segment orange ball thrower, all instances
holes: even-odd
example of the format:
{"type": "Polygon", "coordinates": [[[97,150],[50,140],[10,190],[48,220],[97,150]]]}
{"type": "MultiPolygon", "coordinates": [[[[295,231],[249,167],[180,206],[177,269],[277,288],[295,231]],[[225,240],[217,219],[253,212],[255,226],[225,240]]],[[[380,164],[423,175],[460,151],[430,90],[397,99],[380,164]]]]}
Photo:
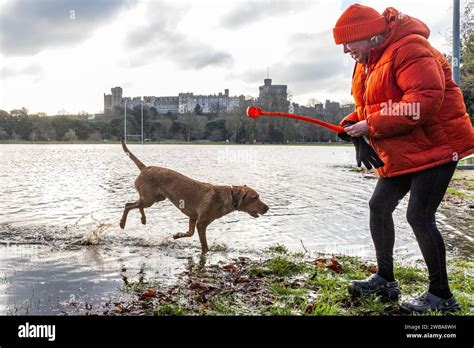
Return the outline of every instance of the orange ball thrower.
{"type": "Polygon", "coordinates": [[[324,122],[316,119],[300,115],[278,112],[268,112],[264,111],[259,107],[251,106],[247,108],[247,116],[254,119],[258,119],[261,116],[270,116],[283,117],[295,119],[300,120],[307,122],[313,123],[326,128],[334,132],[341,133],[345,131],[343,127],[324,122]]]}

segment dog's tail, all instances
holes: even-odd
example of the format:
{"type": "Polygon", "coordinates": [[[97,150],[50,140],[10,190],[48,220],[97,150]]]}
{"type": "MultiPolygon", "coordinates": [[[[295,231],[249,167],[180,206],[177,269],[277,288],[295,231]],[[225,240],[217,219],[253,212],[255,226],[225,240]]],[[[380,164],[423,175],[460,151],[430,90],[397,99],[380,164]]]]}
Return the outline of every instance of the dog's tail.
{"type": "Polygon", "coordinates": [[[123,139],[121,139],[122,147],[124,151],[131,159],[137,166],[141,172],[144,168],[146,168],[146,165],[145,165],[130,151],[126,145],[126,144],[123,139]]]}

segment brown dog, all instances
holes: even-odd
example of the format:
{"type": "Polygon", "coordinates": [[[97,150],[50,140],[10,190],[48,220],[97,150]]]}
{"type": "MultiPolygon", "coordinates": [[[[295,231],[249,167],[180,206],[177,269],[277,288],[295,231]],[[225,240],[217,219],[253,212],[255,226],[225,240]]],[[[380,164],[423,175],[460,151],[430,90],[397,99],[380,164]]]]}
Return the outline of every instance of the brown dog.
{"type": "Polygon", "coordinates": [[[135,182],[135,186],[139,194],[139,200],[133,203],[126,203],[123,215],[120,222],[121,229],[125,227],[127,216],[130,210],[138,208],[141,213],[141,224],[147,224],[144,209],[151,206],[155,203],[168,199],[182,212],[189,217],[189,227],[187,232],[173,235],[174,239],[185,237],[191,237],[197,227],[203,254],[208,251],[206,236],[207,226],[215,220],[227,214],[236,210],[245,212],[256,218],[261,214],[265,214],[270,208],[260,200],[257,192],[248,186],[219,186],[196,181],[170,169],[152,166],[148,167],[129,151],[124,141],[122,140],[123,149],[141,171],[135,182]]]}

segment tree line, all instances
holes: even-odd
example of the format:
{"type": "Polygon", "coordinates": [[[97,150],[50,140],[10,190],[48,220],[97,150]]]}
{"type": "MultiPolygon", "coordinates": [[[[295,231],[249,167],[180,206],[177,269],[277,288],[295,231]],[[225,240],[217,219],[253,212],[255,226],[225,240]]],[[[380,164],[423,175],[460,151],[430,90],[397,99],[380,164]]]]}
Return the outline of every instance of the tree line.
{"type": "MultiPolygon", "coordinates": [[[[262,117],[257,120],[247,118],[246,109],[251,103],[246,103],[238,109],[228,113],[221,113],[203,114],[201,108],[197,107],[192,113],[182,114],[159,114],[155,108],[143,108],[143,121],[144,138],[148,141],[154,142],[167,141],[202,141],[244,143],[278,143],[309,142],[326,142],[338,140],[337,135],[321,127],[305,122],[280,118],[262,117]]],[[[97,115],[93,118],[88,115],[65,115],[57,116],[29,115],[25,108],[8,112],[0,109],[0,140],[35,141],[115,141],[124,136],[124,108],[116,108],[108,115],[97,115]]],[[[313,116],[330,123],[338,123],[347,113],[345,109],[327,111],[314,108],[306,108],[306,116],[313,116]]],[[[141,108],[127,109],[127,134],[132,141],[131,135],[141,135],[141,108]]]]}

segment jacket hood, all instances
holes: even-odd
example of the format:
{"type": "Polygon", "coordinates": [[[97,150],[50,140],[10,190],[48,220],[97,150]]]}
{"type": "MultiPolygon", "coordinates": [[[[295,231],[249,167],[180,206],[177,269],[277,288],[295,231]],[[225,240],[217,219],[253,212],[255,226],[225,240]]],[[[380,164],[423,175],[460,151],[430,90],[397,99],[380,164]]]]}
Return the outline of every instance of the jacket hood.
{"type": "Polygon", "coordinates": [[[370,58],[369,65],[377,61],[388,46],[409,35],[415,34],[420,35],[427,39],[430,37],[430,31],[425,23],[418,19],[404,14],[392,7],[388,7],[383,13],[388,25],[387,33],[385,38],[378,47],[374,48],[370,53],[370,58]]]}

